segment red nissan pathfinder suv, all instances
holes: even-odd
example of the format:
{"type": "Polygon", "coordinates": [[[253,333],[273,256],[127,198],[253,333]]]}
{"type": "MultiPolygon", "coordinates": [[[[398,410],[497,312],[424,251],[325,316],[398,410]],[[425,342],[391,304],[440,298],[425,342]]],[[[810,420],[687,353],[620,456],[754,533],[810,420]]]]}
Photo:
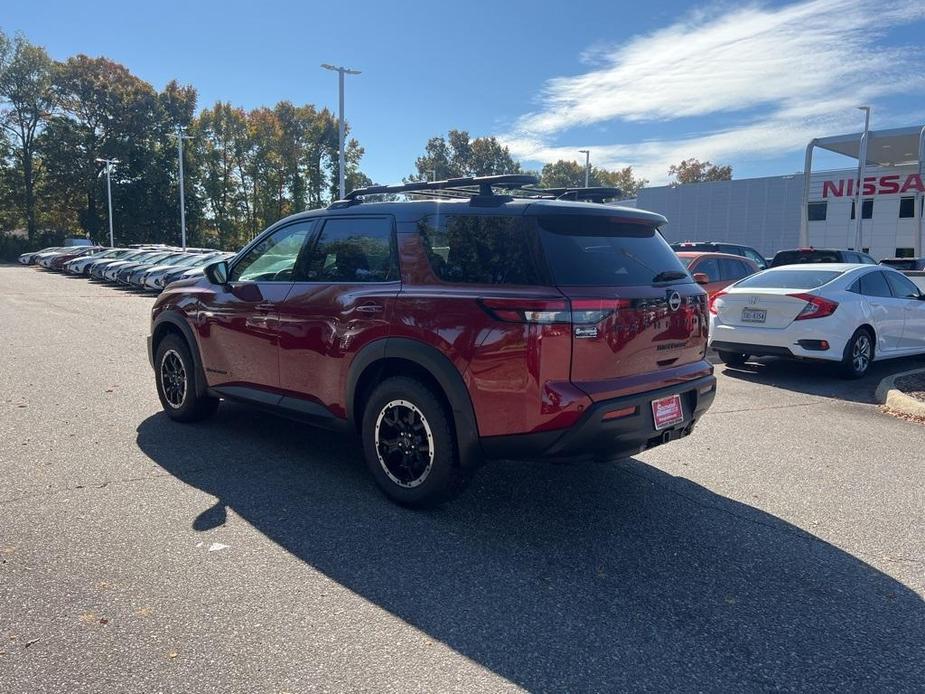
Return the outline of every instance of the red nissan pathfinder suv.
{"type": "Polygon", "coordinates": [[[427,505],[447,499],[460,490],[482,460],[496,458],[620,457],[686,436],[713,401],[716,381],[705,355],[708,333],[707,297],[659,233],[665,218],[649,212],[578,201],[587,191],[547,191],[523,186],[536,182],[531,176],[497,176],[361,189],[325,209],[296,214],[273,225],[231,259],[208,265],[204,277],[171,283],[153,306],[149,352],[163,409],[176,421],[194,421],[214,414],[221,398],[250,403],[323,426],[354,431],[360,435],[369,469],[387,496],[404,505],[427,505]],[[442,196],[421,200],[370,202],[379,193],[442,196]]]}

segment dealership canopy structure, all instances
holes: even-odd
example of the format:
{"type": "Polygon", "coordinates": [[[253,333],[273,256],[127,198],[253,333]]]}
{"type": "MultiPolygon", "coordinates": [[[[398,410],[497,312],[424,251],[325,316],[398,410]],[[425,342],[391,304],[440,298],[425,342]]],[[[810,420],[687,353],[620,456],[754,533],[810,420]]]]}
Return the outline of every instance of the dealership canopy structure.
{"type": "Polygon", "coordinates": [[[668,241],[712,241],[747,245],[768,257],[780,250],[801,247],[852,249],[870,253],[876,258],[925,256],[925,172],[925,125],[820,137],[808,144],[804,171],[772,176],[647,187],[640,190],[635,200],[618,202],[663,214],[669,222],[661,231],[668,241]],[[848,157],[839,169],[812,170],[816,150],[848,157]]]}
{"type": "MultiPolygon", "coordinates": [[[[818,148],[856,159],[858,163],[857,179],[848,179],[839,183],[827,182],[823,184],[822,197],[827,198],[829,193],[839,197],[844,196],[852,199],[852,210],[856,209],[861,199],[867,199],[880,194],[910,194],[914,200],[913,212],[918,211],[914,239],[914,254],[921,257],[925,232],[923,201],[925,194],[925,126],[908,127],[831,136],[813,139],[806,147],[801,216],[800,241],[802,246],[810,246],[810,230],[813,174],[812,167],[814,151],[818,148]]],[[[861,248],[865,241],[863,230],[865,215],[852,213],[853,248],[861,248]]]]}

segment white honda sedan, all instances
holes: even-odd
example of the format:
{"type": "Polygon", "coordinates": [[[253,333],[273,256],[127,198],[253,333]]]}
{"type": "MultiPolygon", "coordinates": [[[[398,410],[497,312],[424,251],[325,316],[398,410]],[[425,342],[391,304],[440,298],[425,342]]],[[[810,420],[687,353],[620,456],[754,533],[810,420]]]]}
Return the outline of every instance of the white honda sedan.
{"type": "Polygon", "coordinates": [[[835,263],[774,267],[746,278],[714,295],[710,305],[710,345],[727,365],[741,365],[751,356],[773,356],[840,362],[845,377],[860,378],[866,373],[872,361],[925,353],[925,296],[903,273],[881,266],[835,263]]]}

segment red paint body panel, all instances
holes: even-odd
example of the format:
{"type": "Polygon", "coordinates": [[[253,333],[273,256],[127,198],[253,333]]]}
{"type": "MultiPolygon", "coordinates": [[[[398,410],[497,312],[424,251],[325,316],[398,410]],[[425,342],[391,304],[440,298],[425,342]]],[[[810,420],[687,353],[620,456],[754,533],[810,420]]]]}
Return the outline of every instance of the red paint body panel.
{"type": "Polygon", "coordinates": [[[347,370],[356,352],[370,342],[390,336],[395,300],[401,286],[399,282],[377,284],[336,284],[294,283],[286,299],[280,304],[278,320],[280,386],[284,391],[312,399],[323,405],[337,417],[346,418],[345,399],[347,370]]]}

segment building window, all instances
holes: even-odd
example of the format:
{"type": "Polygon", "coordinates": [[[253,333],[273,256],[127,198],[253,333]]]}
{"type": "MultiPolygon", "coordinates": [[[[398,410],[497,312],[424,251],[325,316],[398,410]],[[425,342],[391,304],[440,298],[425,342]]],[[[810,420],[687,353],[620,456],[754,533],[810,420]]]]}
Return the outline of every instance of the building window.
{"type": "Polygon", "coordinates": [[[914,210],[915,197],[904,197],[900,199],[899,218],[914,218],[915,215],[914,210]]]}
{"type": "Polygon", "coordinates": [[[896,248],[894,257],[899,258],[910,258],[914,257],[914,248],[907,247],[905,248],[896,248]]]}
{"type": "Polygon", "coordinates": [[[809,221],[825,221],[827,216],[827,202],[823,201],[824,202],[813,202],[809,203],[807,212],[809,221]]]}
{"type": "MultiPolygon", "coordinates": [[[[867,199],[862,202],[862,219],[871,219],[873,214],[873,199],[867,199]]],[[[850,219],[855,219],[855,204],[852,200],[850,219]]]]}

